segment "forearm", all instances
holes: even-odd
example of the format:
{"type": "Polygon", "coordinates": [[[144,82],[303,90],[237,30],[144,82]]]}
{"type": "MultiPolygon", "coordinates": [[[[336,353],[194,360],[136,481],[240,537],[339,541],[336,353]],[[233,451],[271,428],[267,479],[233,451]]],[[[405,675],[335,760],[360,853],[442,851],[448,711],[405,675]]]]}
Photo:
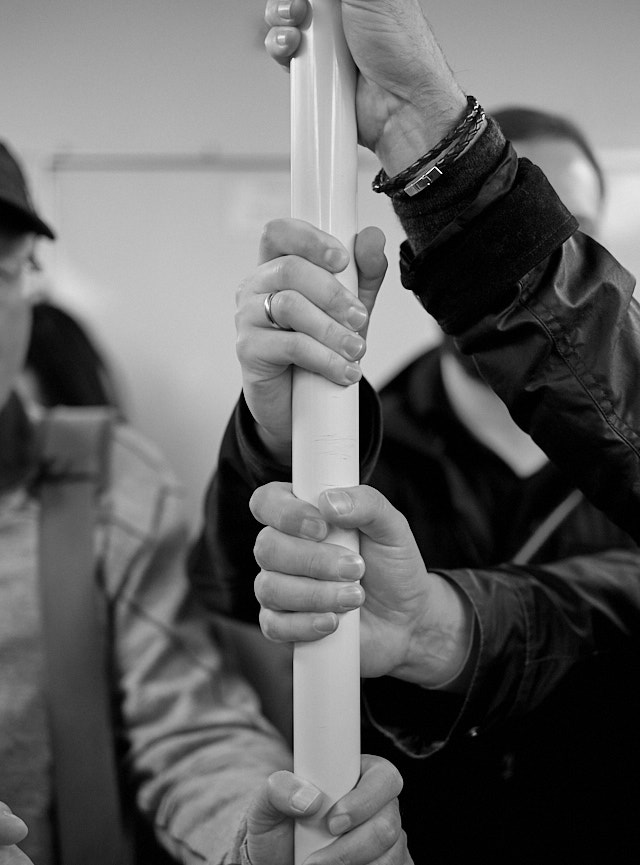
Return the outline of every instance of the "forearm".
{"type": "Polygon", "coordinates": [[[116,603],[115,624],[123,732],[127,742],[127,762],[139,809],[146,816],[163,845],[184,865],[229,865],[241,862],[239,850],[247,807],[257,789],[273,771],[291,767],[291,756],[287,745],[263,717],[256,694],[229,667],[216,644],[203,609],[193,601],[177,559],[157,555],[149,561],[135,563],[116,603]],[[163,560],[172,567],[162,567],[163,560]]]}
{"type": "Polygon", "coordinates": [[[393,735],[401,748],[416,756],[425,756],[442,747],[450,738],[480,732],[509,723],[533,711],[562,684],[578,666],[608,655],[615,660],[637,652],[640,629],[640,588],[637,578],[639,558],[636,550],[615,550],[592,556],[577,557],[540,567],[505,566],[489,569],[442,571],[467,597],[475,612],[477,642],[467,672],[469,683],[465,696],[439,691],[434,692],[394,679],[367,680],[364,684],[367,705],[374,724],[393,735]],[[396,717],[396,706],[406,705],[407,693],[417,709],[409,722],[405,714],[396,717]]]}
{"type": "Polygon", "coordinates": [[[538,169],[525,159],[509,164],[509,157],[484,182],[476,199],[469,206],[467,197],[456,193],[449,203],[445,187],[430,186],[417,200],[393,202],[411,241],[402,248],[402,283],[413,292],[446,332],[455,336],[463,353],[472,354],[484,377],[506,404],[515,420],[600,508],[638,540],[640,536],[640,405],[628,383],[640,375],[640,312],[633,296],[635,281],[602,247],[576,230],[577,224],[538,169]],[[606,471],[596,471],[607,451],[606,471]]]}

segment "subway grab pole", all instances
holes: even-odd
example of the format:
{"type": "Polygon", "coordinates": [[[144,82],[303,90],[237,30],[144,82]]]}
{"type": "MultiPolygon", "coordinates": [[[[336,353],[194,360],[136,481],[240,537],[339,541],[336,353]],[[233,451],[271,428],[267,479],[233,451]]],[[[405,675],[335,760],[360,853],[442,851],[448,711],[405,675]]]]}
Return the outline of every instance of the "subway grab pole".
{"type": "MultiPolygon", "coordinates": [[[[355,113],[355,68],[343,35],[340,0],[310,0],[310,12],[303,26],[301,45],[291,64],[291,216],[307,221],[338,238],[351,254],[350,266],[338,276],[345,286],[357,295],[357,273],[353,257],[357,220],[357,131],[355,113]]],[[[293,672],[294,706],[294,771],[319,787],[325,795],[325,806],[317,817],[298,820],[295,831],[295,864],[301,865],[310,854],[333,841],[323,819],[329,807],[356,785],[360,773],[359,611],[341,614],[337,632],[314,643],[297,643],[294,648],[293,672]]],[[[292,479],[295,496],[314,504],[324,489],[359,484],[358,423],[358,386],[342,387],[304,370],[295,369],[293,382],[292,479]]],[[[329,541],[358,551],[357,531],[331,530],[329,541]]]]}

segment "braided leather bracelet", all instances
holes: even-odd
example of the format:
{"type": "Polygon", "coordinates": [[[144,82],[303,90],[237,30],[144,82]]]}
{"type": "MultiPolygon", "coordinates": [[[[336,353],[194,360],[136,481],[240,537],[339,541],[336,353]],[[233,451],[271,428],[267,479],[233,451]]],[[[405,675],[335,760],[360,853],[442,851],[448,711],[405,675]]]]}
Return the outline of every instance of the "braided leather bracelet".
{"type": "MultiPolygon", "coordinates": [[[[422,175],[423,169],[438,158],[446,149],[458,139],[465,140],[463,150],[473,138],[467,136],[471,129],[475,135],[480,124],[484,119],[484,112],[475,97],[467,95],[467,102],[469,109],[461,122],[445,137],[429,151],[401,172],[390,179],[384,169],[380,170],[372,182],[372,189],[376,192],[390,194],[403,190],[418,174],[422,175]]],[[[456,146],[455,159],[461,151],[456,146]]]]}
{"type": "Polygon", "coordinates": [[[442,158],[436,161],[434,165],[427,167],[420,171],[418,175],[405,186],[403,192],[412,198],[443,175],[445,169],[450,166],[475,138],[485,118],[485,112],[481,108],[480,113],[476,115],[474,122],[458,140],[455,145],[448,150],[442,158]]]}

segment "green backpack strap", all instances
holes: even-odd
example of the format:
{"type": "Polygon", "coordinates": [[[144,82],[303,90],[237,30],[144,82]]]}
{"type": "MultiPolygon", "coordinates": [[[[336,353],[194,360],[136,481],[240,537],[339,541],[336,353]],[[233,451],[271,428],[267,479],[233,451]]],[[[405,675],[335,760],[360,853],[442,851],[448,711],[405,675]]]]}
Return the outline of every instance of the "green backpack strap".
{"type": "Polygon", "coordinates": [[[97,497],[107,483],[110,451],[115,414],[108,408],[58,408],[51,410],[42,425],[42,476],[40,489],[41,513],[39,563],[46,670],[46,685],[52,735],[56,824],[61,862],[65,865],[130,865],[134,861],[133,850],[122,809],[114,741],[106,601],[102,592],[97,590],[97,572],[95,554],[95,520],[97,497]]]}

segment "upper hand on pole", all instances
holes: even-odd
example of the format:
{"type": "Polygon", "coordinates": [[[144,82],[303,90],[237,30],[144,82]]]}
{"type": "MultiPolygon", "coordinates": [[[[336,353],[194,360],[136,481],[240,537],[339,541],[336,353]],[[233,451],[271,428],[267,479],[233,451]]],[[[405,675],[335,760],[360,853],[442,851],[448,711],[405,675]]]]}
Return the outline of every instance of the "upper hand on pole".
{"type": "Polygon", "coordinates": [[[336,239],[305,222],[291,219],[281,219],[268,223],[262,235],[257,269],[239,285],[236,297],[237,354],[241,365],[244,396],[265,446],[286,465],[290,462],[291,429],[291,374],[294,366],[315,372],[340,385],[349,386],[361,378],[359,362],[366,350],[365,338],[370,314],[387,267],[382,232],[374,228],[364,229],[356,238],[355,253],[358,269],[359,299],[340,283],[340,273],[347,265],[348,253],[336,239]],[[273,292],[270,309],[279,329],[268,320],[264,301],[273,292]]]}
{"type": "MultiPolygon", "coordinates": [[[[375,152],[389,176],[396,174],[434,146],[459,120],[466,108],[465,94],[457,83],[417,0],[341,0],[343,25],[347,43],[359,72],[356,93],[356,110],[359,140],[362,145],[375,152]]],[[[300,42],[299,28],[308,13],[307,0],[292,0],[288,17],[283,17],[281,0],[267,0],[265,19],[270,28],[264,43],[271,57],[286,67],[300,42]]]]}

